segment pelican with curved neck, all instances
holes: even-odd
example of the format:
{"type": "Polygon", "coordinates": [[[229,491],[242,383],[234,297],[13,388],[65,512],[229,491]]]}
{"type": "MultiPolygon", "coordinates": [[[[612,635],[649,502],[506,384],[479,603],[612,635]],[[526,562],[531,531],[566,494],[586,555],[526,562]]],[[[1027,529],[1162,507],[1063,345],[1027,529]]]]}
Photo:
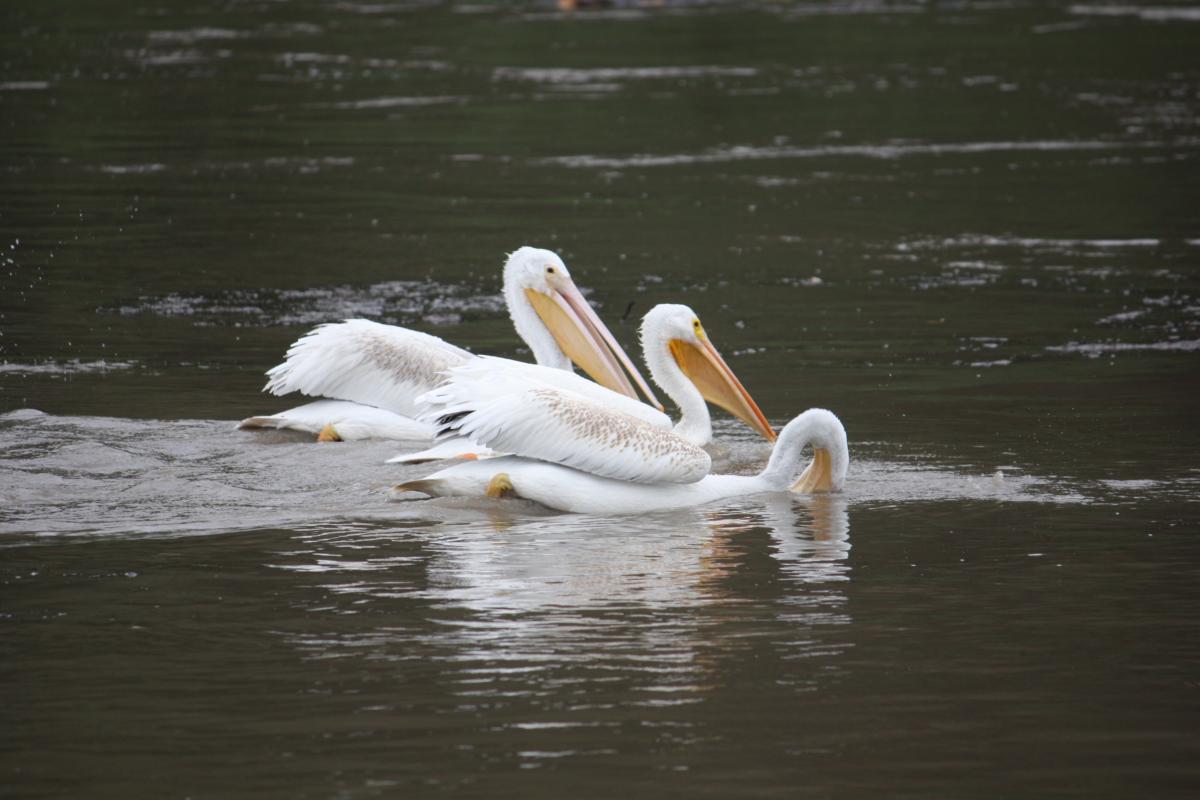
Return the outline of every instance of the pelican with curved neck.
{"type": "Polygon", "coordinates": [[[843,491],[849,464],[849,453],[845,429],[833,413],[824,409],[809,409],[790,421],[780,433],[768,463],[757,476],[709,475],[690,483],[642,483],[603,477],[559,464],[514,456],[459,464],[422,479],[398,485],[396,491],[417,491],[431,496],[514,497],[529,499],[556,510],[580,513],[638,513],[691,506],[736,496],[771,492],[828,493],[843,491]],[[804,449],[812,446],[814,458],[801,473],[804,449]]]}
{"type": "Polygon", "coordinates": [[[447,371],[444,384],[420,398],[427,421],[438,423],[442,439],[430,450],[394,457],[388,463],[413,463],[498,452],[509,453],[587,470],[606,477],[650,482],[664,480],[687,482],[699,479],[711,470],[711,455],[702,449],[712,441],[712,429],[706,399],[724,408],[772,442],[777,436],[760,409],[712,344],[693,310],[683,305],[665,304],[654,307],[644,318],[641,331],[645,360],[657,383],[681,409],[680,421],[673,426],[668,416],[570,373],[480,359],[447,371]],[[462,450],[465,439],[476,449],[462,450]]]}

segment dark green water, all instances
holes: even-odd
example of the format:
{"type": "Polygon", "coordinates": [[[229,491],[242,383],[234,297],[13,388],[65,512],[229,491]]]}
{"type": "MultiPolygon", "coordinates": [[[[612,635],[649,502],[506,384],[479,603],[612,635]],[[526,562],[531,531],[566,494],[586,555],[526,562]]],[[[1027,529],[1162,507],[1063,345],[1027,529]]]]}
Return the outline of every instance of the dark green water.
{"type": "MultiPolygon", "coordinates": [[[[264,2],[237,3],[6,3],[0,14],[0,792],[7,797],[652,797],[1191,797],[1200,782],[1200,530],[1200,7],[1174,4],[966,3],[626,4],[562,15],[550,5],[264,2]],[[387,487],[430,470],[381,464],[397,446],[376,442],[331,446],[232,431],[233,420],[299,403],[261,394],[262,374],[312,324],[358,315],[426,330],[480,352],[523,356],[497,296],[504,254],[525,243],[555,249],[631,351],[639,316],[657,302],[687,302],[776,425],[811,405],[832,408],[848,427],[853,458],[846,492],[837,498],[752,498],[642,518],[553,515],[512,503],[389,503],[387,487]]],[[[737,424],[721,419],[717,431],[750,470],[764,452],[737,424]]]]}

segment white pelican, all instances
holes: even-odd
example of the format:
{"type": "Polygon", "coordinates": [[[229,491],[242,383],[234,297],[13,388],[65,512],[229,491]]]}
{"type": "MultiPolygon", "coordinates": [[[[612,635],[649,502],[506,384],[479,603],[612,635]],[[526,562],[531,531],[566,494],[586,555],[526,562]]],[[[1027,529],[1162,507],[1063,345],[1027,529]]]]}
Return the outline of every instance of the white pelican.
{"type": "MultiPolygon", "coordinates": [[[[712,428],[706,400],[725,409],[772,442],[777,436],[753,399],[715,348],[693,310],[680,304],[659,304],[645,314],[640,332],[644,358],[654,381],[680,409],[680,419],[673,427],[673,435],[684,443],[702,448],[712,441],[712,428]]],[[[418,399],[425,408],[425,418],[434,419],[477,408],[505,397],[510,404],[525,403],[524,391],[540,387],[577,395],[607,411],[630,413],[657,428],[672,429],[670,418],[641,404],[631,408],[626,398],[571,373],[514,368],[506,359],[479,358],[448,371],[448,382],[418,399]]],[[[428,450],[395,456],[388,463],[420,463],[445,458],[487,455],[489,449],[462,443],[473,438],[474,423],[455,429],[460,435],[446,438],[428,450]]],[[[520,419],[519,414],[507,419],[508,408],[502,407],[484,412],[503,426],[520,419]]],[[[573,462],[543,455],[539,452],[537,457],[562,463],[573,462]]],[[[516,442],[520,448],[537,447],[537,442],[516,442]]],[[[499,447],[500,452],[530,452],[499,447]]],[[[546,442],[555,441],[547,432],[546,442]]]]}
{"type": "MultiPolygon", "coordinates": [[[[591,466],[579,469],[533,458],[514,456],[460,463],[421,479],[399,484],[394,490],[419,492],[432,496],[502,497],[513,496],[532,500],[555,510],[582,513],[638,513],[696,505],[735,496],[790,490],[799,493],[839,492],[843,488],[849,461],[846,431],[836,416],[825,409],[808,409],[783,427],[765,469],[755,476],[705,475],[707,454],[691,444],[691,452],[668,439],[670,434],[652,426],[629,420],[612,428],[613,420],[586,419],[587,412],[577,406],[560,415],[563,424],[552,432],[555,437],[572,433],[576,446],[591,438],[607,439],[607,454],[591,454],[591,466]],[[805,446],[813,446],[814,459],[796,480],[805,446]]],[[[467,412],[463,422],[479,412],[467,412]]]]}
{"type": "Polygon", "coordinates": [[[691,444],[703,447],[712,441],[711,419],[705,401],[711,402],[732,414],[770,441],[775,441],[776,434],[757,405],[713,345],[695,312],[685,304],[659,304],[645,315],[640,331],[644,359],[654,381],[675,403],[681,412],[673,431],[691,444]]]}
{"type": "MultiPolygon", "coordinates": [[[[284,362],[269,370],[266,390],[281,396],[294,391],[327,398],[276,414],[248,418],[239,423],[239,428],[289,428],[318,434],[321,440],[370,438],[429,439],[434,429],[417,418],[416,397],[438,386],[446,369],[470,362],[476,356],[435,336],[404,328],[357,319],[318,326],[292,345],[284,362]]],[[[662,408],[631,361],[575,285],[563,261],[551,251],[524,246],[508,256],[504,269],[504,296],[516,330],[530,348],[538,365],[570,372],[572,361],[604,386],[628,398],[638,398],[626,370],[651,403],[662,408]]]]}

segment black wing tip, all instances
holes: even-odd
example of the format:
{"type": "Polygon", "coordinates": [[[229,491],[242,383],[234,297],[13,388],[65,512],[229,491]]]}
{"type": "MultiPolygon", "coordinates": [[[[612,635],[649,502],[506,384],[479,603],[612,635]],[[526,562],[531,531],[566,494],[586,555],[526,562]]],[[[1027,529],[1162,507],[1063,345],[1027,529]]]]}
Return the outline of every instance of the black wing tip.
{"type": "Polygon", "coordinates": [[[464,418],[473,413],[473,409],[460,411],[444,414],[436,419],[437,429],[436,438],[440,439],[449,436],[458,435],[461,430],[461,423],[464,418]]]}
{"type": "Polygon", "coordinates": [[[437,418],[437,424],[440,426],[450,426],[459,421],[471,413],[471,410],[465,410],[456,412],[445,414],[437,418]]]}

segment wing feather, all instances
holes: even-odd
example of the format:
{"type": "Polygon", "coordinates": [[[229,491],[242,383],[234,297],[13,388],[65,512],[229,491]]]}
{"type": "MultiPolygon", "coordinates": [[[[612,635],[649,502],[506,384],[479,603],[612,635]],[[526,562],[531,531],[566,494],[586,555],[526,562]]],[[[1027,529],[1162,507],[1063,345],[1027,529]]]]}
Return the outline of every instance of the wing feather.
{"type": "Polygon", "coordinates": [[[464,374],[475,374],[487,379],[498,370],[503,370],[524,379],[575,393],[613,411],[618,411],[645,421],[656,427],[670,430],[674,423],[665,413],[637,399],[614,391],[568,369],[559,369],[497,357],[481,356],[457,369],[464,374]]]}
{"type": "Polygon", "coordinates": [[[450,370],[448,382],[420,398],[429,421],[444,420],[440,433],[461,435],[494,450],[565,465],[604,477],[637,482],[691,483],[704,477],[712,466],[709,454],[670,431],[602,405],[582,395],[506,370],[477,370],[467,367],[450,370]]]}
{"type": "Polygon", "coordinates": [[[268,370],[265,390],[278,395],[298,391],[309,395],[352,401],[384,409],[407,416],[418,414],[417,396],[437,386],[444,378],[443,372],[474,358],[472,354],[429,334],[361,319],[318,326],[295,342],[288,351],[284,362],[268,370]]]}
{"type": "MultiPolygon", "coordinates": [[[[554,387],[580,395],[605,408],[627,414],[664,429],[672,429],[673,423],[667,415],[646,403],[611,390],[572,371],[485,355],[472,357],[469,361],[451,369],[450,374],[459,382],[472,381],[488,385],[492,391],[517,391],[537,385],[554,387]]],[[[417,398],[418,405],[425,409],[431,406],[424,398],[417,398]]]]}

